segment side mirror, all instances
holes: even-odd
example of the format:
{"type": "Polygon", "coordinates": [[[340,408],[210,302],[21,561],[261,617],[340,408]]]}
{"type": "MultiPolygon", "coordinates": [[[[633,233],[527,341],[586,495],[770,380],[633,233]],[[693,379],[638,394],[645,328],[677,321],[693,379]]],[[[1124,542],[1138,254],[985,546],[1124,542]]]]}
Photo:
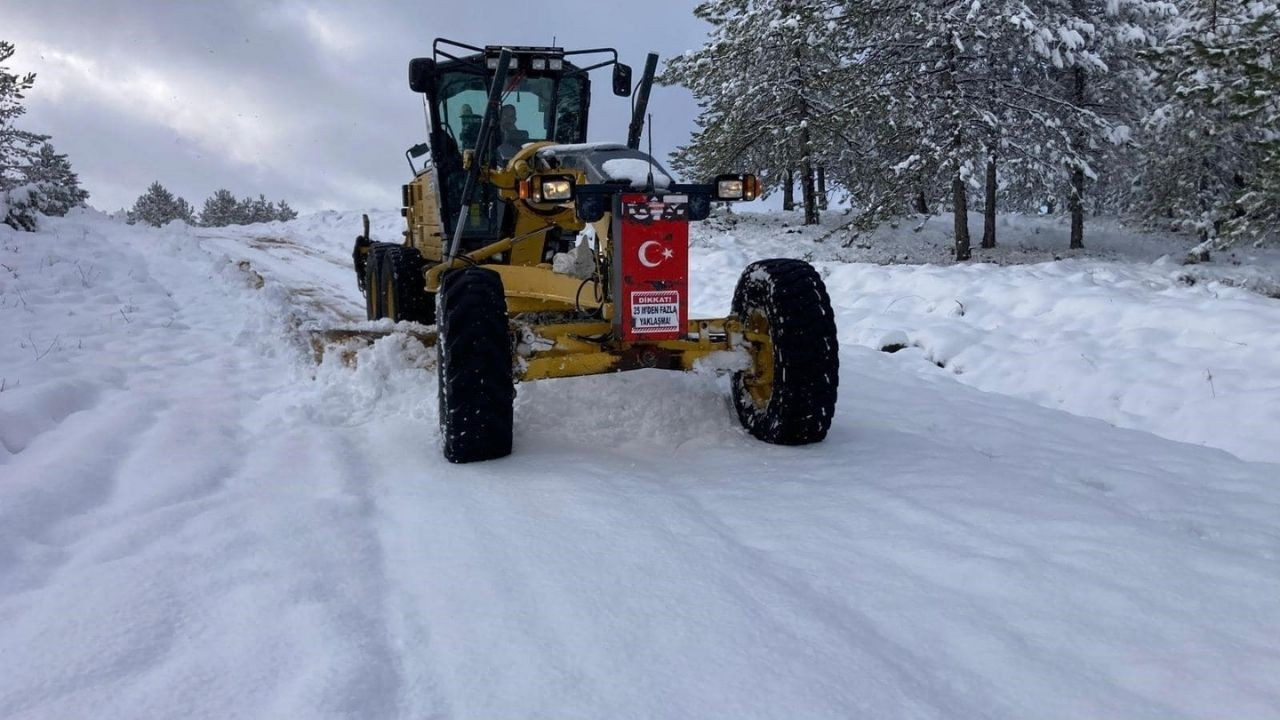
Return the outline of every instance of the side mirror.
{"type": "MultiPolygon", "coordinates": [[[[411,169],[415,174],[419,174],[419,169],[414,165],[413,160],[427,154],[430,150],[430,146],[425,143],[420,143],[409,148],[405,153],[406,159],[411,169]]],[[[409,204],[406,199],[405,206],[409,204]]],[[[405,187],[408,188],[407,184],[405,187]]]]}
{"type": "Polygon", "coordinates": [[[435,73],[435,61],[430,58],[415,58],[409,62],[409,84],[412,91],[420,93],[425,93],[432,87],[435,73]]]}
{"type": "Polygon", "coordinates": [[[632,70],[630,66],[621,63],[617,63],[613,66],[612,79],[613,93],[618,96],[626,97],[631,95],[632,89],[632,70]]]}

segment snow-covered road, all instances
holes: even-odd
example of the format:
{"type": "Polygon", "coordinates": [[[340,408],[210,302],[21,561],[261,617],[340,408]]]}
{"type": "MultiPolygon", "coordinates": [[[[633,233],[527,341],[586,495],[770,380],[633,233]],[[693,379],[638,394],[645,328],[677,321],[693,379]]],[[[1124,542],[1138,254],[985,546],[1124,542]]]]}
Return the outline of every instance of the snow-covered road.
{"type": "MultiPolygon", "coordinates": [[[[1244,461],[1217,449],[1181,443],[962,385],[950,372],[920,372],[915,358],[844,345],[838,414],[827,442],[802,449],[760,445],[741,432],[716,378],[646,372],[521,385],[515,455],[498,462],[448,466],[437,449],[434,377],[417,342],[392,336],[363,351],[354,369],[332,358],[312,366],[301,329],[358,315],[361,306],[344,253],[358,216],[327,214],[284,226],[218,231],[140,231],[89,217],[51,222],[52,231],[32,236],[0,230],[0,376],[0,717],[21,718],[136,717],[573,717],[1276,718],[1280,705],[1280,465],[1244,461]]],[[[703,311],[722,310],[736,276],[729,269],[701,274],[703,311]]],[[[398,218],[386,214],[374,228],[389,237],[398,218]]],[[[723,249],[694,258],[706,270],[723,249]]]]}

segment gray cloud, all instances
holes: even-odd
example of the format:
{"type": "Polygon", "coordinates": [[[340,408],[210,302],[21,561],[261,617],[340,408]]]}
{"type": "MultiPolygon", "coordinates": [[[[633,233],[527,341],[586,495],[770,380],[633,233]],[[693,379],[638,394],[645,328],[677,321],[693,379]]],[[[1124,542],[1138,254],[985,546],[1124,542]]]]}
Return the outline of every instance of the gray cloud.
{"type": "MultiPolygon", "coordinates": [[[[159,180],[197,205],[219,186],[243,194],[288,198],[299,209],[394,207],[407,172],[402,151],[424,138],[421,99],[407,88],[406,67],[409,58],[430,53],[431,40],[439,35],[477,44],[561,45],[567,47],[613,46],[638,72],[647,51],[669,57],[701,43],[707,26],[691,15],[693,0],[631,6],[600,1],[512,2],[392,2],[355,5],[337,2],[67,2],[22,3],[0,0],[1,36],[18,46],[10,67],[39,73],[22,126],[50,134],[60,151],[68,153],[92,195],[90,203],[107,210],[129,205],[151,180],[159,180]]],[[[654,116],[654,150],[659,159],[688,139],[698,107],[685,90],[656,87],[650,106],[654,116]]],[[[592,140],[623,139],[629,112],[628,100],[610,96],[602,73],[591,125],[592,140]]]]}

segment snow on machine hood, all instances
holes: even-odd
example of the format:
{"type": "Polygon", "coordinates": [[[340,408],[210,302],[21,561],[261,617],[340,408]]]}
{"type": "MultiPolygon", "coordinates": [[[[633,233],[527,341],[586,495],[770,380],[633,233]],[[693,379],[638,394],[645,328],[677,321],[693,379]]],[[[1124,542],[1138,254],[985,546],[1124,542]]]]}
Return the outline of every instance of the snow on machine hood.
{"type": "Polygon", "coordinates": [[[580,170],[585,173],[589,182],[594,184],[617,183],[626,183],[631,187],[645,187],[651,168],[655,187],[664,188],[674,183],[672,178],[658,162],[642,151],[630,149],[624,145],[613,143],[585,143],[547,146],[538,151],[536,156],[554,167],[580,170]]]}

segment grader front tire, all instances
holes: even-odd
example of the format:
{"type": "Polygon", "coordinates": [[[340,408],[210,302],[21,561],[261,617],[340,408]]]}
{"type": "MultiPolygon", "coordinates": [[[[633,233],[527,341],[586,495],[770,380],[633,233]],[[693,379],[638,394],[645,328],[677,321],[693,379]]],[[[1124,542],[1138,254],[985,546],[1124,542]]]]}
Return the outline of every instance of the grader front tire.
{"type": "Polygon", "coordinates": [[[466,463],[508,456],[512,451],[514,389],[512,344],[502,280],[496,272],[477,266],[447,272],[444,276],[439,294],[437,347],[440,426],[444,457],[452,463],[466,463]]]}
{"type": "Polygon", "coordinates": [[[753,263],[743,270],[732,303],[733,313],[749,334],[766,334],[771,342],[753,344],[752,369],[735,373],[732,379],[733,399],[742,425],[756,438],[773,444],[798,445],[823,441],[832,421],[837,396],[839,361],[834,315],[824,283],[814,268],[803,260],[775,259],[753,263]]]}

